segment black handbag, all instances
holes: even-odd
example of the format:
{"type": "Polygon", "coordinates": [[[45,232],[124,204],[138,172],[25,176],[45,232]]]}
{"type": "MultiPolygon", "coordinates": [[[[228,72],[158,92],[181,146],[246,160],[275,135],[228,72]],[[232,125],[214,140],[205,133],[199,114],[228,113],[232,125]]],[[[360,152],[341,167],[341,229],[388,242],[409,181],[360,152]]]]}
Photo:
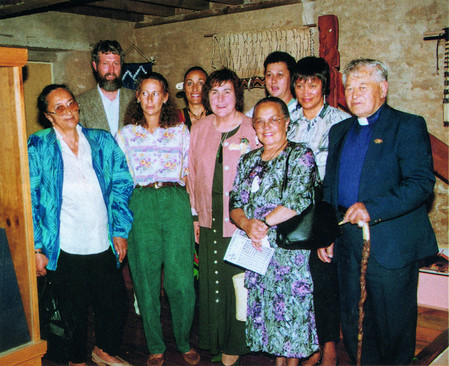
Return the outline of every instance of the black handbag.
{"type": "Polygon", "coordinates": [[[76,321],[73,312],[71,304],[66,297],[61,297],[59,293],[58,288],[52,279],[48,276],[38,277],[38,292],[40,324],[40,330],[42,339],[47,340],[47,351],[45,358],[58,363],[65,363],[70,361],[70,352],[72,345],[73,335],[76,325],[76,321]]]}
{"type": "MultiPolygon", "coordinates": [[[[315,189],[315,199],[316,203],[313,203],[302,212],[286,221],[277,224],[277,235],[276,242],[279,248],[294,250],[299,249],[313,250],[329,246],[333,243],[340,233],[336,211],[329,203],[321,200],[321,187],[318,183],[315,189]]],[[[288,162],[291,150],[286,160],[286,164],[281,194],[283,196],[287,186],[288,162]]]]}

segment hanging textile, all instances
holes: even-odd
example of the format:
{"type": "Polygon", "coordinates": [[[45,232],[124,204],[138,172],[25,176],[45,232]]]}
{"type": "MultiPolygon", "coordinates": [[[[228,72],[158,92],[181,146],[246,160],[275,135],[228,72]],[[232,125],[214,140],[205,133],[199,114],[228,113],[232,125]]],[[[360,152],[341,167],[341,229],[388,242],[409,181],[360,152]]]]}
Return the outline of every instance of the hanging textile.
{"type": "Polygon", "coordinates": [[[243,78],[241,79],[243,88],[245,89],[258,88],[265,88],[265,78],[263,77],[254,77],[252,78],[243,78]]]}
{"type": "Polygon", "coordinates": [[[123,66],[123,72],[122,83],[124,87],[135,90],[137,89],[137,82],[139,79],[141,77],[152,71],[153,62],[147,62],[145,63],[125,63],[123,66]]]}
{"type": "Polygon", "coordinates": [[[138,80],[142,77],[148,73],[152,71],[152,67],[155,62],[155,57],[149,57],[136,46],[137,45],[132,44],[124,53],[125,58],[133,51],[137,52],[146,62],[140,63],[124,63],[123,68],[122,66],[123,71],[122,84],[127,88],[135,90],[137,89],[138,80]]]}
{"type": "MultiPolygon", "coordinates": [[[[268,54],[274,51],[282,51],[287,52],[296,59],[314,54],[313,47],[312,31],[310,27],[295,27],[297,28],[265,30],[258,32],[229,33],[217,34],[213,36],[214,43],[212,64],[214,68],[226,67],[232,69],[238,74],[240,78],[252,78],[258,76],[263,76],[263,63],[268,54]]],[[[248,85],[252,83],[249,81],[248,85]]]]}
{"type": "Polygon", "coordinates": [[[330,106],[342,109],[349,112],[346,102],[342,77],[340,70],[340,54],[338,49],[339,31],[339,25],[337,16],[333,15],[324,15],[318,17],[318,22],[319,38],[320,42],[319,47],[319,56],[325,59],[329,66],[330,70],[330,93],[326,96],[326,100],[330,106]]]}

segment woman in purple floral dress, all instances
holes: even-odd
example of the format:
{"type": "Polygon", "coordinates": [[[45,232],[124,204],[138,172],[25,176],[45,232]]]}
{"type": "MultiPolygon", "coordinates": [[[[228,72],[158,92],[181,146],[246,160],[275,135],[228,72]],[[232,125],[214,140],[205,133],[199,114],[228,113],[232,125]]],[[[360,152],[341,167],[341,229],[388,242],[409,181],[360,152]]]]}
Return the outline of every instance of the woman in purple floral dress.
{"type": "Polygon", "coordinates": [[[263,351],[277,356],[275,365],[298,365],[300,359],[308,357],[319,349],[313,306],[313,285],[308,263],[310,251],[304,250],[286,250],[276,247],[276,225],[300,213],[313,202],[316,172],[316,167],[312,151],[302,144],[293,143],[287,140],[286,133],[289,122],[289,114],[286,104],[277,98],[265,98],[256,104],[253,120],[253,124],[257,135],[263,147],[248,153],[241,158],[230,199],[231,219],[252,239],[253,245],[260,246],[262,238],[268,236],[269,244],[276,249],[265,276],[250,271],[246,272],[245,285],[248,289],[248,298],[246,331],[247,343],[252,351],[263,351]],[[288,182],[286,191],[282,194],[282,186],[287,159],[288,159],[288,182]]]}

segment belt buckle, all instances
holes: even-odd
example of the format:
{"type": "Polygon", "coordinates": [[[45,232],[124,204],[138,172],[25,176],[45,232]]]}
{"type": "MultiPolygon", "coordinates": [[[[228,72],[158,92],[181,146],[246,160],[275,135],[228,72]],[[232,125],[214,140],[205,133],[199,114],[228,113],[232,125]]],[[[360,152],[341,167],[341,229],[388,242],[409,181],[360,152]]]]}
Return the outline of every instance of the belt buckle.
{"type": "Polygon", "coordinates": [[[162,187],[162,184],[159,182],[155,182],[155,186],[154,184],[155,189],[160,189],[158,188],[162,187]]]}

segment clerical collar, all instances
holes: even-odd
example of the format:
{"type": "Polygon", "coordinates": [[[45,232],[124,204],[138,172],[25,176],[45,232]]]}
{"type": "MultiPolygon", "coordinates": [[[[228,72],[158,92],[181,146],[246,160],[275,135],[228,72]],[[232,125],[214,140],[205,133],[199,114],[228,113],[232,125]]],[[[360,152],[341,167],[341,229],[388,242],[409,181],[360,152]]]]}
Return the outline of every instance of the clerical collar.
{"type": "Polygon", "coordinates": [[[379,117],[380,113],[383,108],[385,104],[383,104],[376,112],[368,117],[360,117],[359,116],[358,121],[361,126],[373,125],[372,124],[376,123],[379,117]]]}

